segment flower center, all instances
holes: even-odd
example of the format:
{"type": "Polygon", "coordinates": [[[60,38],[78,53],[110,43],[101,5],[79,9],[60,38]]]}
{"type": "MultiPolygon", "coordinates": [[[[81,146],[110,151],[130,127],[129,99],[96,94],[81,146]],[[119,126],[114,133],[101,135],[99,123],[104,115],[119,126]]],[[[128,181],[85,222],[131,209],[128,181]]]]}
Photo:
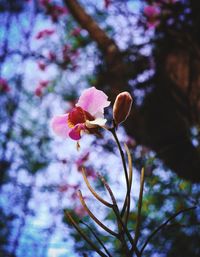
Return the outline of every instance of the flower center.
{"type": "Polygon", "coordinates": [[[85,120],[90,120],[90,121],[94,120],[94,117],[89,113],[84,110],[80,107],[79,106],[74,108],[69,112],[69,114],[68,118],[67,123],[70,128],[72,128],[76,125],[81,123],[85,123],[87,121],[85,120]]]}

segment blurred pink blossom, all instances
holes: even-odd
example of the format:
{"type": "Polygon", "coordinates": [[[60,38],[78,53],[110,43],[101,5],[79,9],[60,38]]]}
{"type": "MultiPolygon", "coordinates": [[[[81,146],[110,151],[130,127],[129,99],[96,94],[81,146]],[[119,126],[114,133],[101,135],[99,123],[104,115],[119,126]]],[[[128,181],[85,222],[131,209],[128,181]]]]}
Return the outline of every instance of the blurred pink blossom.
{"type": "Polygon", "coordinates": [[[104,0],[104,7],[107,8],[108,8],[111,3],[111,0],[104,0]]]}
{"type": "Polygon", "coordinates": [[[37,86],[35,90],[35,94],[36,96],[41,97],[43,93],[43,91],[41,87],[39,86],[37,86]]]}
{"type": "Polygon", "coordinates": [[[46,69],[46,64],[43,62],[39,61],[38,64],[39,69],[43,71],[46,69]]]}
{"type": "Polygon", "coordinates": [[[161,0],[161,2],[168,4],[173,4],[179,1],[180,0],[161,0]]]}
{"type": "Polygon", "coordinates": [[[40,81],[38,85],[35,90],[35,95],[39,97],[41,97],[43,94],[44,88],[46,88],[48,86],[49,82],[48,80],[43,80],[45,81],[40,81]]]}
{"type": "Polygon", "coordinates": [[[40,0],[40,3],[44,8],[46,12],[46,14],[50,15],[53,22],[57,22],[60,16],[68,13],[68,11],[66,7],[62,6],[58,6],[58,5],[53,3],[49,0],[40,0]]]}
{"type": "Polygon", "coordinates": [[[159,17],[161,12],[158,6],[154,5],[149,5],[144,8],[144,13],[147,19],[147,27],[150,28],[154,28],[159,25],[160,22],[159,17]]]}
{"type": "Polygon", "coordinates": [[[78,191],[79,185],[73,185],[65,183],[66,184],[62,184],[58,186],[59,193],[60,192],[65,192],[69,190],[70,189],[74,190],[73,191],[72,195],[74,196],[72,197],[77,197],[77,191],[76,193],[77,189],[78,191]]]}
{"type": "Polygon", "coordinates": [[[39,82],[40,87],[42,88],[46,88],[48,86],[49,82],[49,80],[43,80],[39,82]]]}
{"type": "Polygon", "coordinates": [[[56,54],[54,52],[50,51],[49,50],[48,57],[50,61],[55,61],[56,59],[56,54]]]}
{"type": "Polygon", "coordinates": [[[8,80],[6,80],[2,78],[0,78],[0,91],[2,91],[6,93],[8,93],[10,91],[10,87],[7,81],[8,80]]]}
{"type": "Polygon", "coordinates": [[[71,31],[71,35],[76,37],[80,35],[82,29],[78,27],[76,28],[71,31]]]}
{"type": "Polygon", "coordinates": [[[35,38],[37,39],[41,39],[52,35],[52,33],[53,35],[55,31],[52,29],[45,29],[43,30],[38,32],[35,38]]]}
{"type": "Polygon", "coordinates": [[[89,158],[89,152],[86,153],[82,156],[75,162],[78,168],[79,171],[85,163],[89,158]]]}
{"type": "Polygon", "coordinates": [[[87,214],[87,213],[83,206],[81,204],[80,206],[76,206],[74,209],[74,212],[80,217],[86,216],[87,214]]]}

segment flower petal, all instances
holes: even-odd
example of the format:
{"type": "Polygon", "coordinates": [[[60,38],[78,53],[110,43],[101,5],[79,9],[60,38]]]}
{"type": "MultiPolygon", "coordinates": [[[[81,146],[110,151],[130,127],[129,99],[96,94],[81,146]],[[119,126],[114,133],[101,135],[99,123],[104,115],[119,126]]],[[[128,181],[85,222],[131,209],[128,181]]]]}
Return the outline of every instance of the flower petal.
{"type": "Polygon", "coordinates": [[[81,137],[81,131],[84,130],[85,130],[85,125],[83,124],[77,124],[75,127],[70,130],[69,134],[70,138],[72,138],[74,140],[79,140],[81,137]]]}
{"type": "Polygon", "coordinates": [[[92,121],[87,120],[86,123],[86,127],[90,128],[94,128],[98,126],[104,126],[107,120],[102,118],[98,118],[92,121]]]}
{"type": "Polygon", "coordinates": [[[102,92],[103,91],[98,90],[94,87],[91,87],[91,88],[84,90],[79,99],[76,105],[82,107],[85,111],[89,112],[92,116],[96,117],[96,115],[101,116],[99,115],[103,116],[104,110],[104,108],[110,105],[110,102],[106,100],[108,99],[107,95],[102,92]]]}
{"type": "Polygon", "coordinates": [[[68,118],[68,114],[64,114],[64,115],[55,116],[51,121],[51,126],[54,132],[58,135],[64,138],[67,138],[69,135],[70,128],[68,126],[67,122],[68,118]]]}

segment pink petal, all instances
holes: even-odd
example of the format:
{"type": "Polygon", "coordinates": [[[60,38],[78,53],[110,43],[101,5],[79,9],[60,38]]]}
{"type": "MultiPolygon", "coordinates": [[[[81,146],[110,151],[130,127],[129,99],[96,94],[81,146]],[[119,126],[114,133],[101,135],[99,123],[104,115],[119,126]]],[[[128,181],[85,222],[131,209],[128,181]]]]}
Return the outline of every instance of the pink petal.
{"type": "Polygon", "coordinates": [[[64,138],[68,137],[69,135],[70,128],[68,126],[67,122],[68,118],[68,114],[64,114],[64,115],[55,116],[51,121],[51,126],[54,132],[58,135],[64,138]]]}
{"type": "Polygon", "coordinates": [[[148,18],[149,16],[149,18],[158,16],[160,14],[160,10],[157,6],[151,5],[144,7],[144,13],[148,18]]]}
{"type": "Polygon", "coordinates": [[[81,130],[85,130],[85,125],[83,124],[77,124],[75,127],[70,130],[69,134],[70,138],[72,138],[74,140],[79,140],[81,137],[81,130]]]}
{"type": "Polygon", "coordinates": [[[96,89],[95,87],[91,87],[91,88],[84,90],[79,99],[76,105],[82,107],[85,111],[89,112],[92,116],[96,117],[96,115],[101,116],[103,116],[104,110],[104,108],[110,105],[110,103],[108,100],[107,102],[108,96],[101,91],[96,89]]]}

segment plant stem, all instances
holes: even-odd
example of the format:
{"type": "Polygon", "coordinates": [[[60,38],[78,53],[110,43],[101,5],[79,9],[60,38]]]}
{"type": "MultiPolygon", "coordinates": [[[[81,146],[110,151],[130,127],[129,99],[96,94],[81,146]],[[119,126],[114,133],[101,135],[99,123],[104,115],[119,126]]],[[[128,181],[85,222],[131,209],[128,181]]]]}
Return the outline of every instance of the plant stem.
{"type": "Polygon", "coordinates": [[[112,208],[113,206],[113,205],[106,201],[97,194],[96,192],[91,186],[86,176],[85,172],[85,168],[83,166],[82,170],[82,174],[85,182],[87,186],[90,191],[94,196],[94,197],[106,206],[112,208]]]}
{"type": "Polygon", "coordinates": [[[136,246],[137,244],[137,242],[139,237],[140,231],[141,217],[142,201],[143,197],[144,181],[144,169],[143,167],[141,171],[140,186],[140,190],[139,194],[138,207],[137,218],[136,225],[135,236],[134,240],[136,246]]]}
{"type": "Polygon", "coordinates": [[[86,204],[83,198],[80,189],[78,192],[78,195],[82,205],[87,212],[90,217],[103,229],[110,234],[116,237],[117,238],[119,238],[119,235],[113,231],[111,230],[100,221],[89,209],[86,204]]]}
{"type": "Polygon", "coordinates": [[[70,214],[71,213],[65,212],[66,215],[71,223],[77,231],[88,244],[102,257],[108,257],[108,256],[104,254],[101,250],[99,250],[95,244],[86,236],[78,225],[74,220],[70,214]]]}
{"type": "Polygon", "coordinates": [[[143,252],[147,245],[154,236],[162,229],[171,221],[176,218],[176,217],[182,213],[192,210],[196,209],[197,208],[195,205],[194,207],[186,208],[182,210],[179,211],[173,215],[162,224],[155,230],[150,235],[147,239],[143,246],[142,247],[140,252],[141,254],[141,256],[143,252]]]}
{"type": "Polygon", "coordinates": [[[99,238],[90,226],[81,220],[80,219],[80,223],[84,224],[91,232],[100,244],[103,248],[109,257],[113,257],[112,256],[104,245],[100,238],[99,238]]]}
{"type": "Polygon", "coordinates": [[[121,146],[119,140],[117,136],[115,127],[112,128],[108,130],[112,133],[112,134],[115,140],[119,150],[121,156],[124,172],[126,181],[127,191],[125,199],[121,213],[121,217],[123,217],[126,210],[126,208],[128,209],[127,211],[129,211],[130,208],[127,208],[130,204],[130,192],[129,181],[127,169],[126,165],[125,156],[121,146]]]}
{"type": "MultiPolygon", "coordinates": [[[[123,238],[125,233],[133,247],[132,248],[134,249],[137,256],[138,257],[140,257],[140,253],[136,246],[135,245],[132,237],[130,233],[124,223],[120,214],[120,213],[116,200],[112,191],[110,187],[106,182],[104,178],[98,173],[97,174],[101,180],[108,192],[112,200],[113,204],[113,210],[116,216],[118,224],[119,234],[123,233],[123,238]]],[[[131,256],[131,253],[127,250],[127,254],[126,256],[131,256]]],[[[124,244],[124,240],[123,242],[122,240],[122,244],[124,244]]],[[[127,248],[128,250],[127,244],[125,244],[127,248]]]]}

